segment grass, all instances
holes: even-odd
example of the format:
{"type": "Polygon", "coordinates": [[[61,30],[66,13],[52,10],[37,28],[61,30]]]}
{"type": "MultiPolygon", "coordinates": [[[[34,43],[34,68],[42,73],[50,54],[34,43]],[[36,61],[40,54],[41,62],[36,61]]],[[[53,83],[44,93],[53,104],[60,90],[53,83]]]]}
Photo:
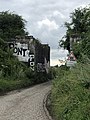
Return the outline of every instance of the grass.
{"type": "Polygon", "coordinates": [[[90,120],[90,62],[89,60],[86,64],[79,63],[76,67],[71,69],[72,70],[67,70],[59,68],[57,74],[57,78],[53,81],[53,85],[51,97],[52,111],[53,115],[56,120],[90,120]]]}
{"type": "Polygon", "coordinates": [[[0,93],[3,94],[9,91],[10,91],[22,88],[29,87],[31,84],[32,86],[32,81],[29,79],[25,80],[27,79],[23,80],[12,80],[4,79],[0,79],[0,93]]]}
{"type": "Polygon", "coordinates": [[[35,72],[33,71],[29,68],[25,68],[25,70],[21,69],[22,70],[18,71],[17,75],[16,72],[15,72],[9,76],[10,75],[5,74],[7,75],[5,76],[4,77],[1,71],[0,78],[0,94],[3,94],[10,91],[23,88],[29,87],[33,85],[45,82],[53,78],[54,76],[53,70],[51,68],[50,71],[48,74],[43,72],[35,72]]]}

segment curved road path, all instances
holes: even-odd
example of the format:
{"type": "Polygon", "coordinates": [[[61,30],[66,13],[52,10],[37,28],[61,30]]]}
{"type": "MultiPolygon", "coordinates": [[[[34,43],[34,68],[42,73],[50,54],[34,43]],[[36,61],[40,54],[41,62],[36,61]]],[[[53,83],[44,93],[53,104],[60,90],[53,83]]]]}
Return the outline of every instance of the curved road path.
{"type": "Polygon", "coordinates": [[[45,94],[49,93],[48,92],[51,88],[51,83],[49,82],[41,84],[40,84],[30,88],[23,90],[22,90],[18,92],[12,92],[7,95],[3,96],[0,96],[0,120],[48,120],[48,119],[43,109],[43,101],[45,94]]]}

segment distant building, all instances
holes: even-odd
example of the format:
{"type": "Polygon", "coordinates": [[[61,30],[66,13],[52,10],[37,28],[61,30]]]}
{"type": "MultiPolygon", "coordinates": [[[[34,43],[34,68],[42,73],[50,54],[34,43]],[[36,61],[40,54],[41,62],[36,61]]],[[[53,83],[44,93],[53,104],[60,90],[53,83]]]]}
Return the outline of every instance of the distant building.
{"type": "Polygon", "coordinates": [[[11,49],[13,49],[13,54],[15,57],[16,55],[19,60],[20,61],[24,62],[28,64],[28,66],[30,66],[33,71],[36,70],[39,72],[48,72],[48,70],[50,66],[50,48],[48,44],[42,44],[36,39],[32,36],[16,36],[16,38],[14,39],[12,39],[8,42],[10,50],[11,49]]]}

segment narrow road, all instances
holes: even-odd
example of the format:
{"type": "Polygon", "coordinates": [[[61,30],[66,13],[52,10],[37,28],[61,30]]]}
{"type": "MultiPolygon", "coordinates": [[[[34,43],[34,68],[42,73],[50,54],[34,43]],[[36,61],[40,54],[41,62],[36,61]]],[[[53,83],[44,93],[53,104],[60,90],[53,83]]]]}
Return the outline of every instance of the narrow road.
{"type": "Polygon", "coordinates": [[[51,83],[47,83],[49,82],[38,85],[35,86],[24,90],[18,91],[20,92],[15,92],[9,93],[9,94],[4,96],[0,96],[0,120],[48,120],[48,119],[43,109],[43,100],[46,93],[47,95],[47,93],[51,88],[51,83]]]}

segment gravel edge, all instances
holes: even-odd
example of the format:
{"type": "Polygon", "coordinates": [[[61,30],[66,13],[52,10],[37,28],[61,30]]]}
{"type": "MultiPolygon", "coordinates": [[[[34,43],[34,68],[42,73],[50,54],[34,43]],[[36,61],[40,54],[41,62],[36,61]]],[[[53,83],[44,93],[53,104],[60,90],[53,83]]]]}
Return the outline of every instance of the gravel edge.
{"type": "Polygon", "coordinates": [[[44,97],[43,102],[43,108],[45,113],[49,120],[53,120],[49,113],[49,111],[48,111],[46,106],[47,102],[48,95],[51,93],[51,89],[44,97]]]}

